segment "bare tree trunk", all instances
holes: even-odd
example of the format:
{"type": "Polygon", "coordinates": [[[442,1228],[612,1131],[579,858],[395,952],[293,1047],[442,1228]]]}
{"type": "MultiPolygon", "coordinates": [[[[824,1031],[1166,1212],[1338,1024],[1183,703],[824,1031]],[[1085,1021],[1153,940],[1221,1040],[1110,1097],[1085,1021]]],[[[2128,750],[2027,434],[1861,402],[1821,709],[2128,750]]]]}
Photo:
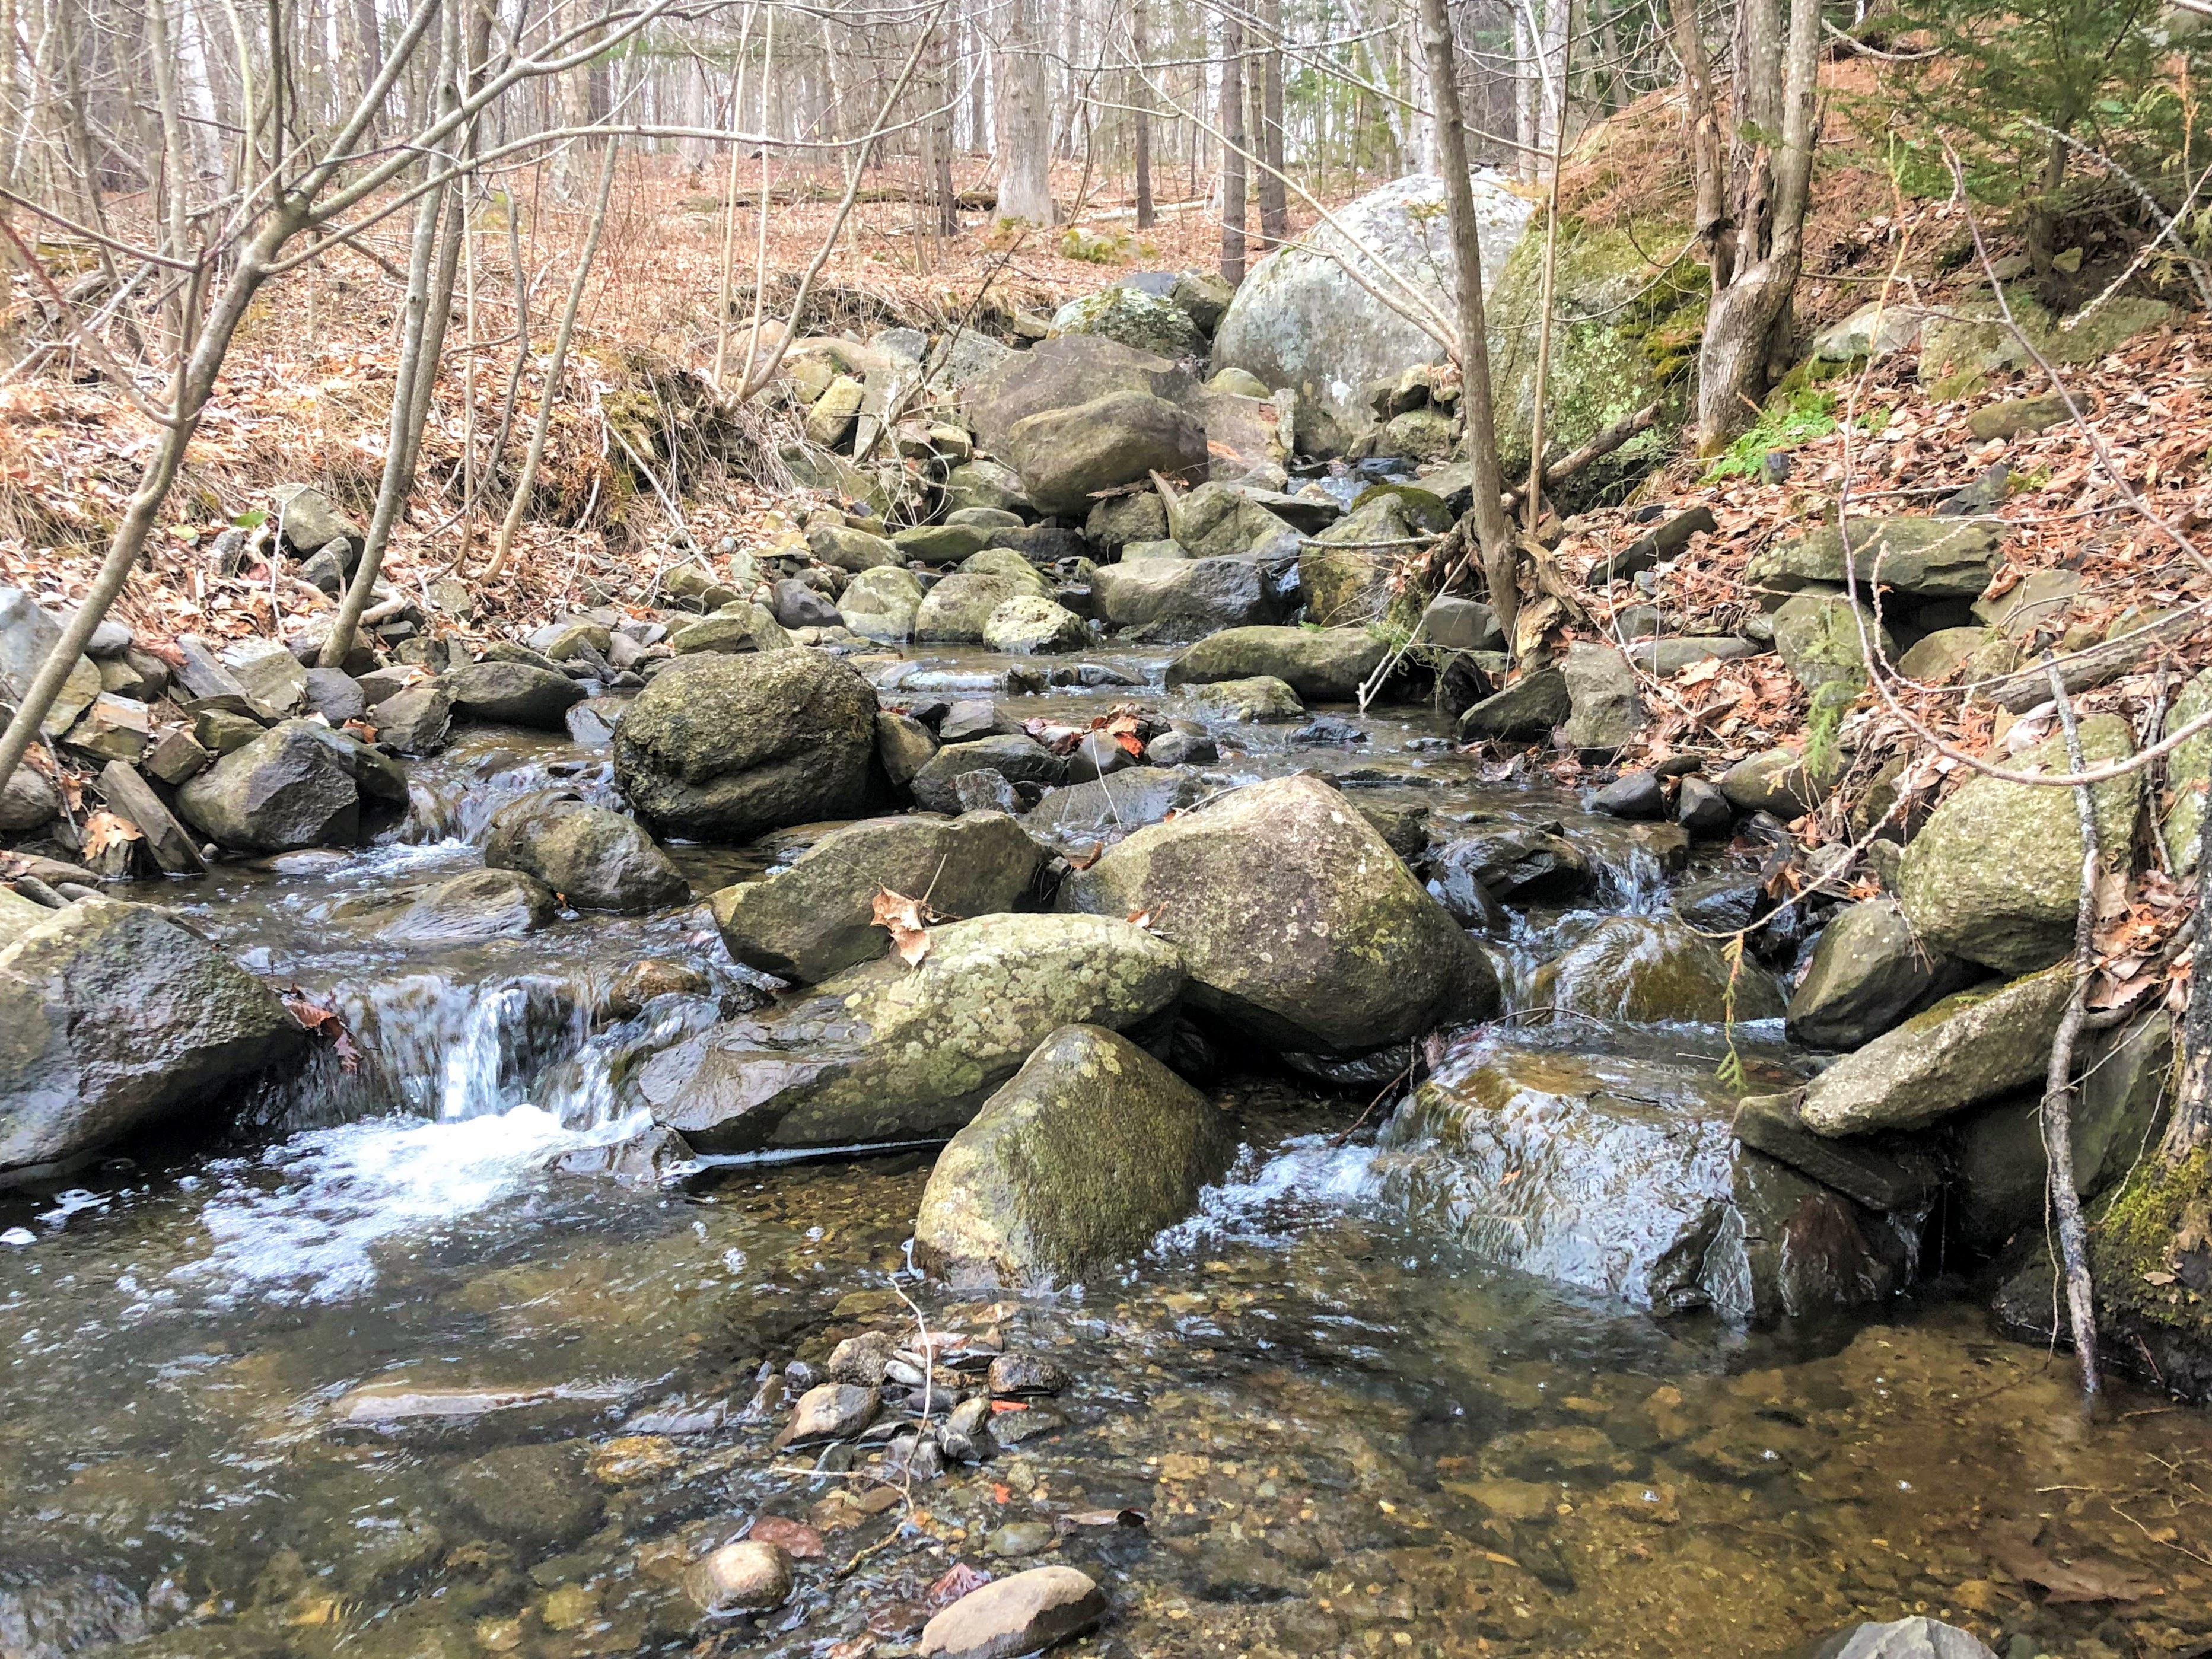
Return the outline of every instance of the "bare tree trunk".
{"type": "Polygon", "coordinates": [[[2161,1154],[2168,1160],[2180,1162],[2212,1140],[2212,809],[2203,811],[2197,860],[2197,908],[2193,921],[2190,993],[2182,1027],[2183,1068],[2171,1116],[2161,1142],[2161,1154]]]}
{"type": "Polygon", "coordinates": [[[1472,473],[1472,514],[1493,610],[1508,639],[1511,639],[1517,607],[1518,548],[1503,504],[1503,478],[1497,443],[1494,401],[1488,362],[1479,225],[1474,205],[1448,0],[1420,0],[1420,25],[1430,78],[1459,289],[1458,318],[1466,425],[1465,444],[1472,473]]]}
{"type": "Polygon", "coordinates": [[[1151,131],[1146,0],[1132,0],[1132,53],[1136,67],[1128,101],[1133,105],[1133,137],[1136,228],[1140,230],[1151,228],[1155,218],[1151,161],[1151,131]]]}
{"type": "Polygon", "coordinates": [[[1243,34],[1241,22],[1234,10],[1222,13],[1222,61],[1220,73],[1219,126],[1223,137],[1221,198],[1222,209],[1220,273],[1233,286],[1242,283],[1245,271],[1247,191],[1243,34]]]}
{"type": "Polygon", "coordinates": [[[1284,176],[1286,154],[1281,42],[1282,21],[1280,0],[1262,0],[1261,18],[1268,34],[1261,62],[1258,104],[1261,123],[1260,155],[1266,165],[1257,182],[1262,248],[1268,251],[1281,245],[1288,236],[1287,197],[1284,176]]]}
{"type": "Polygon", "coordinates": [[[921,134],[924,191],[930,210],[932,234],[939,238],[957,236],[960,228],[957,196],[951,166],[952,142],[948,67],[950,50],[946,30],[933,29],[923,82],[924,95],[934,112],[924,125],[921,134]]]}
{"type": "Polygon", "coordinates": [[[1039,34],[1038,0],[1010,0],[1006,12],[1008,40],[1000,57],[1000,102],[998,130],[1001,173],[995,213],[999,218],[1049,227],[1058,219],[1049,185],[1053,125],[1046,96],[1047,70],[1039,34]]]}

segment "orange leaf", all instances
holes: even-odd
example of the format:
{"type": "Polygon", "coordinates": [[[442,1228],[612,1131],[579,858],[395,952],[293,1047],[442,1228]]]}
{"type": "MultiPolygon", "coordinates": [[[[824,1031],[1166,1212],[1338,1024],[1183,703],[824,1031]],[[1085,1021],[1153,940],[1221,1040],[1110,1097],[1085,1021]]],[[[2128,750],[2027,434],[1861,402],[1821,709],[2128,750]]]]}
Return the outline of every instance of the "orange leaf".
{"type": "Polygon", "coordinates": [[[143,840],[143,831],[133,821],[106,811],[92,813],[86,821],[82,836],[82,851],[88,859],[98,859],[112,847],[120,843],[143,840]]]}
{"type": "Polygon", "coordinates": [[[873,902],[872,921],[890,934],[895,951],[909,965],[918,965],[927,954],[931,941],[926,929],[925,908],[921,902],[896,893],[886,888],[880,888],[873,902]]]}

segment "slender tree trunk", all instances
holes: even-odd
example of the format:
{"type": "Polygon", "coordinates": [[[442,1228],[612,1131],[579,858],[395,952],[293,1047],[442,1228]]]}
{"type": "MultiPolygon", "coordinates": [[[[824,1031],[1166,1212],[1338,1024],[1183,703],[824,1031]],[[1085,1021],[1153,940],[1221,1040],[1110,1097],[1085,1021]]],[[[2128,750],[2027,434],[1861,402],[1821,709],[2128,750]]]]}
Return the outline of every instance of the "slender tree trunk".
{"type": "Polygon", "coordinates": [[[1132,109],[1136,228],[1149,229],[1155,219],[1151,161],[1151,122],[1146,0],[1132,0],[1132,53],[1136,67],[1129,97],[1132,109]]]}
{"type": "Polygon", "coordinates": [[[1287,194],[1284,177],[1286,154],[1281,42],[1281,0],[1262,0],[1261,18],[1268,35],[1261,63],[1259,108],[1261,141],[1258,151],[1266,165],[1257,183],[1261,223],[1261,243],[1264,251],[1280,246],[1288,237],[1287,194]]]}
{"type": "Polygon", "coordinates": [[[1494,401],[1488,362],[1479,222],[1476,216],[1448,0],[1420,0],[1420,27],[1428,65],[1458,285],[1458,317],[1466,423],[1465,442],[1472,475],[1472,514],[1493,610],[1508,639],[1511,639],[1517,608],[1518,549],[1503,504],[1504,485],[1497,442],[1494,401]]]}
{"type": "Polygon", "coordinates": [[[1049,185],[1053,121],[1047,103],[1047,74],[1039,32],[1038,0],[1010,0],[1006,11],[1007,44],[999,58],[1000,101],[998,128],[1000,173],[996,210],[998,218],[1049,227],[1058,219],[1049,185]]]}
{"type": "Polygon", "coordinates": [[[2189,998],[2182,1025],[2183,1067],[2174,1103],[2162,1141],[2161,1154],[2171,1161],[2183,1160],[2212,1140],[2212,809],[2203,811],[2197,859],[2197,907],[2192,924],[2192,966],[2189,998]]]}
{"type": "Polygon", "coordinates": [[[933,28],[928,52],[928,69],[923,79],[924,94],[934,112],[924,125],[921,135],[925,194],[931,210],[933,235],[941,238],[957,236],[960,228],[957,196],[951,167],[952,140],[951,112],[946,105],[951,92],[948,71],[949,44],[946,31],[933,28]]]}
{"type": "Polygon", "coordinates": [[[1243,36],[1241,22],[1233,10],[1222,13],[1222,61],[1220,72],[1219,128],[1223,137],[1221,188],[1222,219],[1220,272],[1232,286],[1242,283],[1245,271],[1245,231],[1247,191],[1243,36]]]}

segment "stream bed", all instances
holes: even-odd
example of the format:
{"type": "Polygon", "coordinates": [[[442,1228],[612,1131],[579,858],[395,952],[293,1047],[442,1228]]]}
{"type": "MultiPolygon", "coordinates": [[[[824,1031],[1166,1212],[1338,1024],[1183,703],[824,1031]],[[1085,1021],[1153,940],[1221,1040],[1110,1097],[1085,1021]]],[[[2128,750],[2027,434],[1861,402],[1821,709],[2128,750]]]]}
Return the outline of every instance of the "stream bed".
{"type": "MultiPolygon", "coordinates": [[[[1120,1272],[1046,1294],[961,1295],[915,1274],[906,1249],[933,1152],[714,1164],[677,1188],[626,1186],[558,1166],[641,1127],[623,1083],[638,1059],[769,988],[728,962],[702,908],[641,918],[569,916],[533,936],[465,947],[412,947],[386,932],[408,890],[481,861],[475,841],[499,803],[549,782],[611,792],[605,746],[479,729],[417,767],[409,825],[379,847],[234,866],[158,896],[252,969],[340,1011],[359,1059],[325,1044],[301,1079],[246,1102],[229,1139],[112,1160],[65,1183],[0,1195],[0,1655],[447,1656],[763,1653],[841,1659],[908,1653],[946,1573],[1068,1562],[1099,1580],[1114,1616],[1065,1652],[1111,1656],[1610,1654],[1778,1656],[1852,1620],[1929,1613],[1973,1626],[2008,1658],[2212,1654],[2212,1435],[2203,1414],[2120,1387],[2085,1418],[2067,1358],[2002,1340],[1967,1288],[1936,1274],[1878,1310],[1747,1330],[1705,1313],[1664,1318],[1488,1264],[1432,1217],[1395,1200],[1364,1097],[1280,1075],[1230,1077],[1213,1093],[1241,1115],[1245,1150],[1199,1213],[1120,1272]],[[773,1449],[790,1362],[817,1368],[842,1337],[918,1325],[1047,1356],[1073,1380],[990,1460],[919,1481],[860,1456],[773,1449]],[[681,1582],[690,1560],[768,1517],[802,1554],[796,1595],[760,1620],[702,1620],[681,1582]],[[702,976],[699,994],[611,1009],[623,970],[644,957],[678,960],[702,976]]],[[[1628,833],[1542,780],[1488,775],[1443,742],[1443,720],[1406,709],[1342,718],[1363,739],[1326,742],[1291,726],[1221,727],[1223,783],[1311,766],[1372,803],[1558,823],[1607,874],[1598,908],[1528,910],[1492,945],[1510,1000],[1525,1006],[1532,968],[1605,915],[1660,907],[1669,879],[1628,833]]],[[[1020,715],[1096,714],[1126,698],[1165,708],[1158,658],[1105,658],[1151,685],[1009,698],[1020,715]]],[[[803,830],[745,849],[672,848],[702,896],[805,845],[803,830]]],[[[915,659],[904,689],[955,696],[997,687],[1006,659],[956,650],[915,659]]],[[[1745,1038],[1787,1068],[1778,1025],[1745,1038]]],[[[1684,1053],[1713,1053],[1714,1032],[1681,1031],[1684,1053]]]]}

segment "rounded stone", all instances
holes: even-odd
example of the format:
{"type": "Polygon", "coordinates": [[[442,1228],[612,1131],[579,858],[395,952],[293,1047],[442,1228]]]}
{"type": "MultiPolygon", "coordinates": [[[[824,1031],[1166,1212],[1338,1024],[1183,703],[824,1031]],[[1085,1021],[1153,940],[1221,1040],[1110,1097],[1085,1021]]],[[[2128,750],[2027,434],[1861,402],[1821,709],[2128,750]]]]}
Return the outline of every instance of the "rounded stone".
{"type": "Polygon", "coordinates": [[[723,1546],[692,1565],[684,1578],[687,1594],[703,1612],[713,1613],[768,1610],[781,1606],[790,1595],[794,1582],[794,1562],[788,1552],[779,1544],[744,1540],[723,1546]]]}

